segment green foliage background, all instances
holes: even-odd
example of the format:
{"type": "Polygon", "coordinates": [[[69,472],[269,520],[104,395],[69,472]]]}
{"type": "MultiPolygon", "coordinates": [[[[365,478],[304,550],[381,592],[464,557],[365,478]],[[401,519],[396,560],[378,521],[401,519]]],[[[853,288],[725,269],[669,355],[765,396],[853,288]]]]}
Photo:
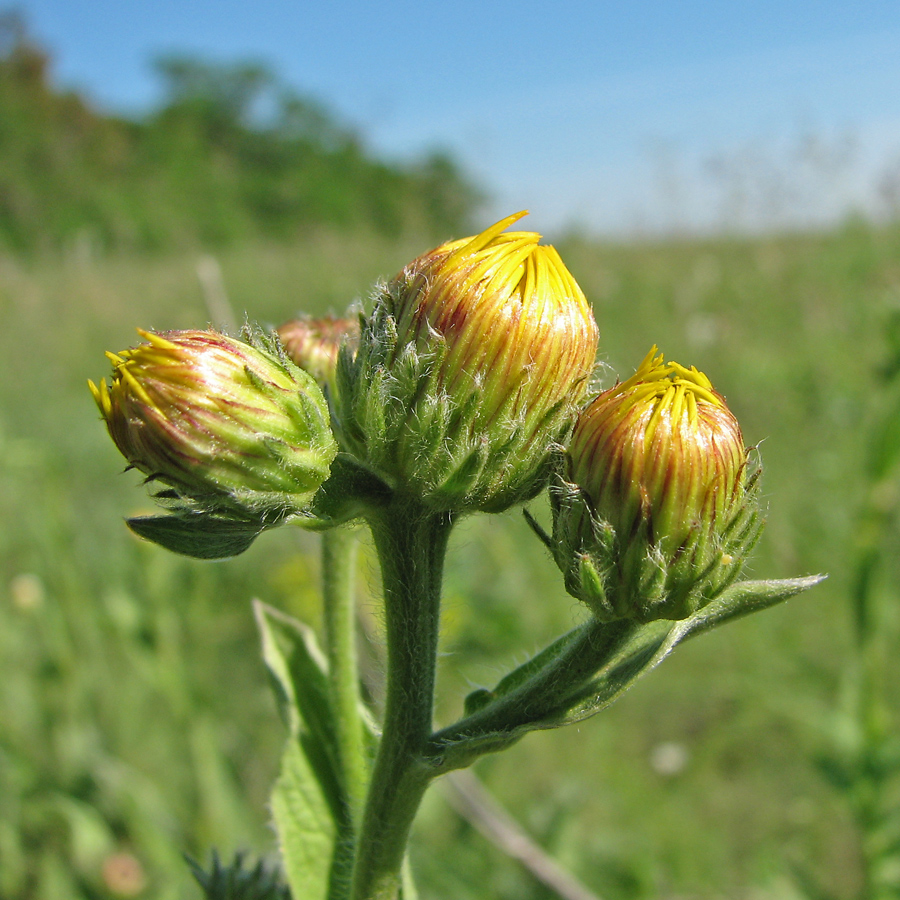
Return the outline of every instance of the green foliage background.
{"type": "Polygon", "coordinates": [[[341,124],[320,104],[286,87],[261,64],[215,64],[175,55],[157,59],[155,68],[163,83],[165,97],[159,109],[141,119],[128,120],[98,113],[75,94],[61,94],[49,84],[49,57],[29,39],[17,15],[0,16],[0,245],[19,252],[75,245],[87,249],[167,250],[175,247],[220,246],[259,236],[284,240],[319,228],[369,232],[396,237],[405,232],[443,234],[463,228],[480,195],[448,156],[439,152],[407,165],[375,159],[355,132],[341,124]]]}
{"type": "MultiPolygon", "coordinates": [[[[5,900],[95,900],[129,896],[167,900],[197,897],[181,853],[206,859],[211,848],[273,853],[265,806],[284,735],[266,684],[249,606],[253,596],[318,625],[317,538],[288,528],[267,535],[239,559],[215,564],[183,560],[131,537],[121,519],[150,507],[135,473],[124,473],[84,384],[106,372],[102,352],[134,343],[134,326],[162,329],[205,326],[209,318],[195,271],[205,233],[199,223],[186,240],[120,239],[115,229],[88,248],[67,240],[89,217],[68,228],[61,184],[127,210],[121,221],[138,221],[132,183],[100,153],[101,141],[84,140],[98,154],[93,175],[50,183],[30,225],[11,226],[5,187],[0,218],[8,247],[0,256],[0,656],[0,899],[5,900]]],[[[842,701],[850,639],[849,592],[870,424],[888,401],[877,389],[888,317],[900,307],[900,229],[851,222],[827,234],[614,246],[572,236],[557,246],[594,305],[609,379],[630,374],[654,341],[669,356],[707,372],[742,422],[747,442],[761,442],[770,515],[750,575],[777,578],[827,570],[831,578],[814,592],[685,646],[608,712],[578,728],[532,735],[510,751],[479,763],[477,772],[544,847],[603,898],[798,898],[801,870],[842,898],[859,896],[861,843],[841,795],[824,777],[822,759],[843,735],[842,701]],[[666,775],[652,761],[666,743],[683,748],[684,768],[666,775]]],[[[471,687],[486,684],[584,615],[518,513],[464,521],[450,547],[438,717],[448,722],[471,687]]],[[[392,234],[371,226],[365,207],[352,206],[351,227],[339,233],[330,219],[273,236],[261,228],[236,229],[217,252],[232,305],[274,325],[298,312],[338,311],[433,242],[434,221],[411,216],[392,234]]],[[[456,816],[436,787],[426,800],[413,844],[413,862],[426,900],[545,900],[551,895],[456,816]]],[[[159,216],[185,222],[215,220],[201,197],[169,206],[164,193],[192,180],[166,166],[152,195],[159,216]]],[[[359,587],[371,641],[365,644],[368,673],[377,679],[379,608],[374,560],[365,552],[359,587]]],[[[897,534],[883,535],[889,561],[878,591],[895,600],[897,534]]],[[[892,614],[884,682],[897,683],[896,615],[892,614]]],[[[1,177],[25,195],[37,185],[4,165],[1,177]]],[[[109,134],[140,143],[137,126],[109,122],[109,134]]],[[[246,221],[238,192],[222,202],[233,221],[246,221]]],[[[35,124],[34,146],[65,157],[35,124]]],[[[8,161],[11,131],[3,118],[0,152],[8,161]]],[[[38,116],[34,97],[23,105],[22,116],[38,116]]]]}

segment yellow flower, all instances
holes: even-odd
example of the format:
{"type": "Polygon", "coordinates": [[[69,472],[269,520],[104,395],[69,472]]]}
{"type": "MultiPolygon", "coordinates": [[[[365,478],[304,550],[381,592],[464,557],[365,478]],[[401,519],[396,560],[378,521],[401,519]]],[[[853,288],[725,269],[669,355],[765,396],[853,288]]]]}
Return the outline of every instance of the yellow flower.
{"type": "Polygon", "coordinates": [[[427,346],[437,333],[448,347],[441,365],[442,385],[450,393],[466,397],[475,383],[482,383],[484,393],[478,416],[484,423],[522,411],[535,430],[546,412],[557,403],[572,396],[576,385],[583,385],[593,368],[598,339],[596,323],[584,294],[553,247],[539,245],[541,235],[531,232],[503,232],[522,216],[520,212],[501,221],[477,236],[448,243],[414,261],[400,277],[402,288],[397,313],[398,331],[408,339],[427,346]]]}
{"type": "Polygon", "coordinates": [[[564,546],[557,559],[564,571],[571,591],[589,603],[600,617],[682,618],[703,605],[735,578],[757,532],[754,503],[749,502],[757,473],[748,473],[747,454],[738,422],[703,372],[665,361],[654,346],[632,377],[595,398],[579,416],[566,454],[568,482],[575,490],[557,492],[556,530],[564,546]]]}
{"type": "Polygon", "coordinates": [[[357,454],[403,489],[440,508],[498,510],[534,495],[544,483],[549,450],[569,429],[593,368],[597,344],[597,328],[588,302],[553,247],[540,245],[540,235],[530,232],[503,232],[525,213],[506,218],[477,236],[445,244],[414,260],[380,292],[375,310],[361,338],[360,353],[345,375],[353,408],[344,435],[357,454]]]}
{"type": "Polygon", "coordinates": [[[598,513],[628,535],[646,524],[649,539],[673,552],[686,543],[697,528],[712,528],[727,519],[742,500],[746,453],[739,424],[705,375],[694,368],[664,362],[654,346],[633,377],[598,396],[579,417],[569,448],[572,480],[585,490],[598,513]]]}
{"type": "Polygon", "coordinates": [[[359,323],[357,318],[340,318],[326,316],[317,318],[301,317],[288,321],[277,329],[278,336],[288,357],[298,366],[311,374],[323,389],[327,386],[333,400],[336,392],[335,381],[337,361],[340,349],[344,345],[355,349],[359,335],[359,323]]]}
{"type": "Polygon", "coordinates": [[[204,331],[179,331],[160,334],[138,331],[147,342],[117,354],[107,354],[113,365],[112,385],[88,383],[113,440],[130,465],[173,488],[180,497],[209,510],[278,517],[302,511],[328,474],[336,446],[328,425],[328,412],[322,393],[309,374],[261,349],[219,333],[204,331]]]}

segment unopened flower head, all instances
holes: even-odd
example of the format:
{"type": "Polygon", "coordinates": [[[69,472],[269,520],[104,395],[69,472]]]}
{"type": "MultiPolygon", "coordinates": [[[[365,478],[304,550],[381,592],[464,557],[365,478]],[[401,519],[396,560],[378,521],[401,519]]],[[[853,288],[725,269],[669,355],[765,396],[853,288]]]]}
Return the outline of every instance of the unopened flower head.
{"type": "Polygon", "coordinates": [[[288,321],[277,329],[278,336],[288,357],[298,366],[311,374],[323,389],[327,387],[333,400],[336,394],[335,378],[339,350],[345,345],[354,350],[359,341],[359,322],[357,318],[339,318],[328,316],[319,318],[301,317],[288,321]]]}
{"type": "Polygon", "coordinates": [[[749,471],[740,426],[703,372],[664,360],[654,347],[631,378],[596,397],[578,418],[567,453],[567,486],[555,491],[556,532],[563,541],[557,558],[566,573],[569,590],[590,604],[601,618],[682,618],[708,602],[738,575],[739,568],[758,532],[753,494],[758,473],[749,471]]]}
{"type": "Polygon", "coordinates": [[[140,331],[146,342],[117,354],[108,354],[114,368],[110,386],[89,384],[113,440],[131,466],[173,488],[180,498],[202,509],[268,519],[302,512],[327,475],[336,450],[324,397],[311,375],[266,350],[218,333],[205,331],[178,331],[159,334],[140,331]]]}
{"type": "Polygon", "coordinates": [[[399,276],[398,332],[408,341],[427,346],[438,333],[448,347],[442,362],[442,383],[448,393],[466,396],[477,381],[483,389],[479,418],[486,423],[524,411],[534,430],[545,412],[573,394],[573,383],[583,384],[593,368],[597,344],[597,328],[587,299],[553,247],[540,245],[540,235],[533,232],[503,232],[522,215],[508,217],[476,237],[451,242],[417,259],[399,276]]]}
{"type": "Polygon", "coordinates": [[[746,457],[740,426],[706,376],[695,368],[688,369],[676,363],[665,363],[654,347],[632,378],[595,398],[578,420],[569,449],[572,480],[584,489],[598,513],[629,536],[647,521],[652,541],[679,548],[701,524],[708,529],[727,517],[743,498],[742,474],[746,457]]]}
{"type": "Polygon", "coordinates": [[[344,436],[358,454],[400,486],[443,508],[498,510],[534,495],[544,482],[549,449],[570,427],[593,368],[598,331],[588,302],[553,247],[540,245],[540,235],[530,232],[503,232],[524,214],[506,218],[479,235],[445,244],[417,258],[380,292],[374,312],[362,334],[359,355],[345,375],[354,408],[344,436]]]}

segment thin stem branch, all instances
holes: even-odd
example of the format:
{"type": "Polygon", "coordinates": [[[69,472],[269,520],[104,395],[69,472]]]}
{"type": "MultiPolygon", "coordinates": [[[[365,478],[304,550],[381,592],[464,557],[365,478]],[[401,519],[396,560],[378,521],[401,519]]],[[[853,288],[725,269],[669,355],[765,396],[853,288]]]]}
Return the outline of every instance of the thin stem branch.
{"type": "Polygon", "coordinates": [[[431,732],[443,563],[452,522],[450,515],[427,510],[415,503],[399,499],[369,520],[382,571],[384,595],[387,653],[387,680],[383,732],[372,776],[358,842],[352,896],[356,900],[395,900],[398,894],[406,845],[413,818],[434,772],[424,759],[423,750],[431,732]]]}
{"type": "Polygon", "coordinates": [[[360,696],[356,646],[354,582],[357,541],[352,529],[346,525],[324,532],[322,536],[322,570],[325,649],[329,664],[329,691],[335,726],[339,763],[352,822],[358,826],[364,802],[368,776],[362,722],[360,716],[360,696]]]}

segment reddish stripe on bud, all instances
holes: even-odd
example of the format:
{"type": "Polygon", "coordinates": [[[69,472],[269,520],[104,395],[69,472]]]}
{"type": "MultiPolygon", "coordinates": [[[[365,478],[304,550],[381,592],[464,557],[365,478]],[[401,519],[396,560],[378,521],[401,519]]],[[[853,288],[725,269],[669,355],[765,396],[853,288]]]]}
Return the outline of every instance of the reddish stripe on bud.
{"type": "Polygon", "coordinates": [[[114,443],[133,467],[169,485],[186,496],[212,506],[251,507],[257,512],[269,506],[295,512],[304,505],[327,476],[336,450],[323,395],[310,375],[265,351],[225,335],[206,331],[180,331],[157,334],[141,332],[147,342],[118,354],[108,354],[114,368],[110,386],[89,384],[114,443]]]}

